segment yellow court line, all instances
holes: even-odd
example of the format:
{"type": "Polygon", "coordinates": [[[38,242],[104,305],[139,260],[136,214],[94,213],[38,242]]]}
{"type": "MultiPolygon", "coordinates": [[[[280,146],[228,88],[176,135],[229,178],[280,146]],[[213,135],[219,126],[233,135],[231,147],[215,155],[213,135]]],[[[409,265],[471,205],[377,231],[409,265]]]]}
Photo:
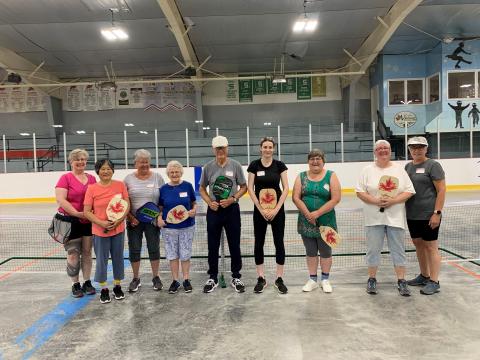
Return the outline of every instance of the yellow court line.
{"type": "MultiPolygon", "coordinates": [[[[8,198],[0,199],[0,204],[5,204],[26,203],[55,203],[56,201],[55,197],[42,197],[40,198],[8,198]]],[[[471,191],[480,190],[480,184],[472,184],[470,185],[447,185],[447,191],[451,191],[455,192],[458,191],[471,191]]],[[[342,191],[343,194],[351,194],[355,193],[355,188],[343,188],[342,191]]],[[[292,190],[290,190],[289,193],[290,197],[292,194],[292,190]]],[[[248,194],[243,195],[248,197],[248,194]]]]}

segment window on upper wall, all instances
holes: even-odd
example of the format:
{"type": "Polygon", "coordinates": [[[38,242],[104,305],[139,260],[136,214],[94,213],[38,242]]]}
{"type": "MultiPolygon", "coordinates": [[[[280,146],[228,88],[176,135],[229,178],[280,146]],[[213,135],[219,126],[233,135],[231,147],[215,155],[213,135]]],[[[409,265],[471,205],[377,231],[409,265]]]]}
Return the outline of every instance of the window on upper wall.
{"type": "Polygon", "coordinates": [[[424,103],[424,79],[403,79],[401,80],[392,80],[388,82],[389,92],[389,105],[397,105],[420,104],[424,103]]]}
{"type": "Polygon", "coordinates": [[[405,100],[404,82],[403,80],[401,81],[389,81],[389,105],[400,105],[404,104],[405,100]]]}
{"type": "Polygon", "coordinates": [[[432,103],[440,100],[440,85],[439,74],[436,74],[428,78],[428,96],[427,94],[428,103],[432,103]]]}
{"type": "Polygon", "coordinates": [[[462,98],[475,98],[475,72],[448,72],[448,95],[449,99],[462,98]]]}
{"type": "Polygon", "coordinates": [[[407,104],[423,104],[423,80],[408,80],[406,81],[407,85],[407,104]]]}

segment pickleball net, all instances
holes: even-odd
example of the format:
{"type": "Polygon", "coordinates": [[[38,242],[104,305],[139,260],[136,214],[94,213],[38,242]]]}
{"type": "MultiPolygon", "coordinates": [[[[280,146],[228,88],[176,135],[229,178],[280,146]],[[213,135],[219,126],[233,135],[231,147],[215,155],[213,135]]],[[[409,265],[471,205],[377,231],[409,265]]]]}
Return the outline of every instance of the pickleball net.
{"type": "MultiPolygon", "coordinates": [[[[51,239],[47,232],[52,217],[40,216],[0,216],[0,272],[56,271],[61,272],[65,269],[65,252],[62,246],[51,239]]],[[[442,259],[454,261],[469,261],[480,267],[480,224],[475,219],[480,210],[480,201],[469,201],[449,204],[444,210],[439,238],[442,259]]],[[[351,268],[365,266],[364,256],[366,249],[366,242],[363,221],[363,213],[360,208],[348,209],[341,208],[336,210],[338,228],[343,243],[333,251],[334,256],[333,263],[334,268],[351,268]]],[[[305,250],[300,236],[297,232],[297,220],[298,212],[294,210],[287,210],[284,242],[286,251],[286,269],[306,270],[305,259],[305,250]]],[[[206,220],[204,213],[198,213],[196,219],[196,228],[193,246],[192,271],[205,272],[208,268],[207,257],[208,253],[206,220]]],[[[251,270],[255,268],[254,256],[253,211],[242,211],[241,216],[241,247],[244,270],[251,270]]],[[[275,269],[275,251],[270,226],[267,230],[264,250],[266,268],[275,269]]],[[[406,230],[406,246],[408,262],[412,264],[416,262],[414,247],[406,230]]],[[[160,239],[161,271],[169,271],[168,262],[162,257],[165,255],[163,239],[160,239]]],[[[145,242],[142,251],[142,271],[150,271],[145,242]]],[[[391,264],[386,246],[381,264],[391,264]]],[[[228,245],[225,244],[227,263],[226,270],[230,268],[228,245]]],[[[128,242],[126,238],[125,243],[125,256],[128,260],[128,242]]]]}

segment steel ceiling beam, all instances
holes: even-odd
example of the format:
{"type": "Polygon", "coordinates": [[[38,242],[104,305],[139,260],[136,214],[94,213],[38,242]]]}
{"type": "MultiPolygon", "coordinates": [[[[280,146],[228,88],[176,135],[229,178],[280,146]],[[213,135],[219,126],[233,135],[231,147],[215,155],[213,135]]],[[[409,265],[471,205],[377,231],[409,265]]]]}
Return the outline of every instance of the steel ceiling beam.
{"type": "MultiPolygon", "coordinates": [[[[353,56],[356,59],[361,59],[361,66],[353,59],[351,58],[344,69],[349,72],[359,71],[362,72],[366,72],[369,67],[404,20],[423,0],[398,0],[390,9],[386,15],[382,18],[378,18],[379,23],[375,29],[367,38],[353,56]]],[[[357,81],[361,76],[353,76],[346,80],[343,84],[344,87],[348,86],[351,82],[357,81]]]]}
{"type": "MultiPolygon", "coordinates": [[[[61,84],[60,80],[54,75],[40,68],[44,64],[35,65],[23,57],[8,49],[0,46],[0,66],[6,69],[7,71],[17,73],[21,76],[25,84],[18,84],[22,87],[44,87],[45,83],[50,83],[55,86],[61,84]],[[44,86],[37,86],[41,83],[44,86]]],[[[60,92],[56,92],[47,95],[56,97],[60,99],[62,98],[60,92]]],[[[6,85],[4,87],[15,87],[16,85],[12,86],[6,85]]]]}
{"type": "Polygon", "coordinates": [[[186,27],[175,0],[157,0],[157,1],[165,16],[169,24],[169,27],[173,34],[176,40],[183,58],[186,67],[192,66],[196,68],[199,66],[199,62],[189,38],[188,33],[189,28],[186,27]]]}

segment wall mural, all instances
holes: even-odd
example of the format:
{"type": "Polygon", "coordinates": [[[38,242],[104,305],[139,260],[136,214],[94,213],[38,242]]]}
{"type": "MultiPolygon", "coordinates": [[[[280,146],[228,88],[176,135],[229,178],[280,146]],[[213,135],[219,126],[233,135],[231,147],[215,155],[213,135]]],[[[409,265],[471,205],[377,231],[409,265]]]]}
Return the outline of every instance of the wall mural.
{"type": "Polygon", "coordinates": [[[469,104],[462,106],[462,101],[459,100],[455,106],[448,103],[449,107],[454,110],[455,114],[455,122],[456,120],[455,128],[464,128],[462,122],[462,115],[463,111],[469,107],[471,105],[469,104]]]}
{"type": "Polygon", "coordinates": [[[464,50],[464,42],[460,42],[458,46],[453,52],[452,54],[448,55],[446,55],[446,57],[457,62],[455,66],[456,69],[460,69],[460,63],[464,62],[464,63],[468,64],[472,64],[472,62],[464,59],[460,54],[465,53],[463,54],[471,55],[471,53],[464,50]]]}

